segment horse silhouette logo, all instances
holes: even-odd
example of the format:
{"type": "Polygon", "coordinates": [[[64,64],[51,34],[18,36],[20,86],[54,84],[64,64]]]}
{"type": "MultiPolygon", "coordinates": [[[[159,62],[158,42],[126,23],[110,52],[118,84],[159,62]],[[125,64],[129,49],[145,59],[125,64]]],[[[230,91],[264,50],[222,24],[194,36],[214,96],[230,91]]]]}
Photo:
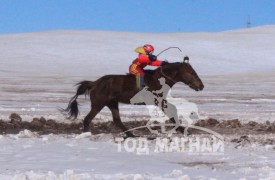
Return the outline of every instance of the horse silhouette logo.
{"type": "Polygon", "coordinates": [[[147,86],[130,99],[131,104],[138,104],[142,103],[145,104],[149,112],[150,118],[146,125],[150,132],[156,134],[160,133],[156,130],[152,128],[156,126],[161,126],[161,133],[171,134],[176,132],[175,131],[178,127],[183,126],[185,127],[184,134],[187,135],[188,126],[192,124],[194,120],[189,115],[195,114],[199,117],[198,109],[196,104],[188,101],[182,98],[173,98],[170,94],[170,86],[166,84],[164,78],[159,78],[159,80],[161,87],[160,89],[155,91],[150,91],[147,86]],[[173,123],[165,123],[168,119],[172,119],[173,123]],[[172,129],[166,130],[167,125],[173,127],[172,129]],[[181,108],[179,112],[175,104],[181,108]],[[181,117],[181,122],[179,118],[179,117],[181,117]]]}

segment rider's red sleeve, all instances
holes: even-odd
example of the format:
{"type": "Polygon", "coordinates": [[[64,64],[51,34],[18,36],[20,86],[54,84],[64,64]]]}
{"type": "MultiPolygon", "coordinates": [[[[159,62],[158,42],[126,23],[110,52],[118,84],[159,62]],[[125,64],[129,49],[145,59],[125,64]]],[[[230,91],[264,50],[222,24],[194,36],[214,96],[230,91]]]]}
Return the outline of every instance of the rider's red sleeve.
{"type": "Polygon", "coordinates": [[[139,54],[138,61],[141,63],[146,63],[147,64],[148,62],[148,65],[156,66],[160,66],[162,63],[162,61],[160,60],[150,61],[149,57],[148,56],[143,54],[139,54]]]}
{"type": "Polygon", "coordinates": [[[155,60],[157,61],[152,61],[150,64],[150,65],[155,66],[161,66],[162,62],[161,60],[155,60]]]}

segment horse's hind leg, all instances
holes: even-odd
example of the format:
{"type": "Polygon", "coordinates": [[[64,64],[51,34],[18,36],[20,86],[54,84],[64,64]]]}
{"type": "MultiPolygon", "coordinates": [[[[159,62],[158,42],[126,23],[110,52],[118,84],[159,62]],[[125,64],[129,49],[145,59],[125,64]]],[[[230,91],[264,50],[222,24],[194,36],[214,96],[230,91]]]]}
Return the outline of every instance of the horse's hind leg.
{"type": "Polygon", "coordinates": [[[89,132],[90,130],[90,123],[95,116],[100,112],[103,107],[97,107],[93,106],[91,110],[88,114],[84,119],[83,123],[84,127],[83,131],[85,132],[89,132]]]}
{"type": "Polygon", "coordinates": [[[129,131],[126,130],[128,130],[121,121],[119,112],[118,103],[119,102],[111,102],[106,106],[108,106],[112,113],[114,123],[121,129],[123,130],[121,131],[125,131],[123,132],[128,131],[126,133],[127,136],[130,137],[136,137],[129,131]]]}

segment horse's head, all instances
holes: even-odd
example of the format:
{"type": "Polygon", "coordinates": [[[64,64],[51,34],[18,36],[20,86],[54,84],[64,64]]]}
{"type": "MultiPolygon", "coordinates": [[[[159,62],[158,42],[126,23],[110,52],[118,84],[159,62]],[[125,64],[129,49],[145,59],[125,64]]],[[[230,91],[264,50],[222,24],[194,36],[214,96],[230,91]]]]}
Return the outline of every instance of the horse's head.
{"type": "Polygon", "coordinates": [[[197,91],[203,90],[204,86],[201,80],[194,69],[192,67],[189,62],[189,58],[185,56],[183,64],[182,62],[179,71],[180,71],[179,76],[179,80],[187,85],[191,88],[197,91]]]}

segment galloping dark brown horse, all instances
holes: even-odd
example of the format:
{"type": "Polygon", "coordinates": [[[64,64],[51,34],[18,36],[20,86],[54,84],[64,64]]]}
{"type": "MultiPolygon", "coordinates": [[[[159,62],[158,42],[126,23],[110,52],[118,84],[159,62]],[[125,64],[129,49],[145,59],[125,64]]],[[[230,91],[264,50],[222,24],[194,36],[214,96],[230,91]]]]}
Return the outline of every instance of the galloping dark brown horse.
{"type": "MultiPolygon", "coordinates": [[[[77,118],[79,113],[77,99],[79,95],[90,94],[91,106],[91,110],[88,114],[84,119],[84,131],[90,131],[89,125],[93,118],[106,106],[111,110],[113,118],[114,123],[120,128],[125,131],[127,136],[131,137],[134,135],[128,131],[121,121],[119,113],[119,102],[121,103],[130,104],[130,99],[139,91],[136,86],[136,79],[134,75],[107,75],[102,77],[95,81],[83,81],[79,83],[76,94],[70,101],[68,106],[65,110],[69,113],[70,118],[77,118]]],[[[183,82],[191,88],[197,91],[201,90],[205,87],[197,74],[188,61],[190,59],[186,57],[184,62],[170,63],[164,66],[162,66],[154,70],[145,70],[145,83],[150,91],[155,91],[161,89],[161,86],[158,79],[164,77],[167,84],[172,88],[175,83],[179,82],[183,82]]]]}

